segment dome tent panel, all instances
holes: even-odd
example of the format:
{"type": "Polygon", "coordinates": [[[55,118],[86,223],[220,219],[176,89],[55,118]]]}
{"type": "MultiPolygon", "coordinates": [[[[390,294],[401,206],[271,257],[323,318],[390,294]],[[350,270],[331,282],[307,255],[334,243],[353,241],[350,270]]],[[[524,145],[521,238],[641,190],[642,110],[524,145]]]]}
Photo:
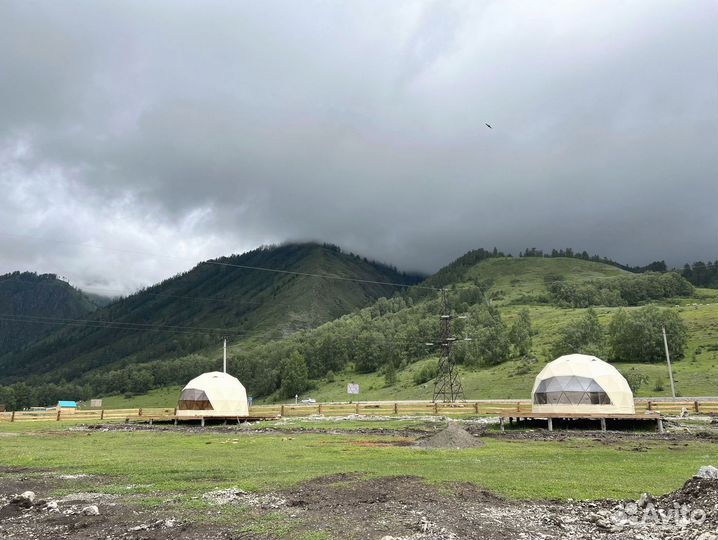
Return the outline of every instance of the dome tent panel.
{"type": "Polygon", "coordinates": [[[547,364],[541,372],[537,375],[532,392],[532,412],[545,412],[575,414],[585,413],[624,414],[635,414],[633,395],[627,382],[615,367],[593,356],[577,354],[563,356],[547,364]]]}

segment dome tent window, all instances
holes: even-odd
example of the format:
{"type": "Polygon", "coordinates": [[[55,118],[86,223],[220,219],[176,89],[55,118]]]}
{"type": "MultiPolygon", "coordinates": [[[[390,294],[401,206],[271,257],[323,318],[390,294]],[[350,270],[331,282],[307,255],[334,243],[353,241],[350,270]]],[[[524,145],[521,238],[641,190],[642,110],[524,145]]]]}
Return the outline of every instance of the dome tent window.
{"type": "Polygon", "coordinates": [[[607,394],[599,384],[594,380],[588,377],[574,376],[558,376],[545,379],[540,382],[534,393],[534,404],[568,404],[579,405],[583,404],[604,405],[610,405],[611,401],[607,394]]]}

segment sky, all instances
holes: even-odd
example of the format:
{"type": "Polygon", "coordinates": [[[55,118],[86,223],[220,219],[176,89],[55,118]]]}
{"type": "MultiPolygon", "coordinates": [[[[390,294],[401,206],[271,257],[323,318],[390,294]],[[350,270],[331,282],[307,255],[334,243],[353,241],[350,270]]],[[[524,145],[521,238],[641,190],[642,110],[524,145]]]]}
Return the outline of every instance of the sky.
{"type": "Polygon", "coordinates": [[[527,247],[579,249],[634,265],[662,259],[672,265],[717,258],[718,4],[713,0],[600,0],[344,1],[212,1],[6,0],[0,8],[0,273],[19,270],[55,273],[90,291],[107,294],[126,293],[193,267],[199,261],[287,240],[322,240],[411,271],[433,272],[470,249],[496,247],[515,254],[527,247]]]}

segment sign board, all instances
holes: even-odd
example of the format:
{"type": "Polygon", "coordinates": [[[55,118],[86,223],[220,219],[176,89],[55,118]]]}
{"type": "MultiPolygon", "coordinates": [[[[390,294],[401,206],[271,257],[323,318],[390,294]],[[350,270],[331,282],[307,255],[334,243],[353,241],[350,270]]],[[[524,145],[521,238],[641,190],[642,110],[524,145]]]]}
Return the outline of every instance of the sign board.
{"type": "Polygon", "coordinates": [[[358,394],[360,393],[359,384],[356,384],[351,383],[347,384],[347,393],[350,394],[358,394]]]}
{"type": "Polygon", "coordinates": [[[101,408],[102,406],[102,399],[91,399],[90,406],[93,408],[101,408]]]}

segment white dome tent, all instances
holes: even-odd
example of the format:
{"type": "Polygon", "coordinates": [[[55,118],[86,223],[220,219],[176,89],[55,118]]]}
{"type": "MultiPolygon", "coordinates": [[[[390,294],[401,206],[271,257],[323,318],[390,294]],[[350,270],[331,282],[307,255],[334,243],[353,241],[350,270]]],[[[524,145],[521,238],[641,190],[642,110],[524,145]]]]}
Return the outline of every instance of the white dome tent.
{"type": "Polygon", "coordinates": [[[589,413],[600,414],[635,414],[633,394],[626,380],[616,368],[594,356],[579,354],[572,354],[559,357],[546,365],[536,378],[532,392],[532,413],[560,413],[573,414],[589,413]]]}
{"type": "Polygon", "coordinates": [[[222,372],[209,372],[200,375],[187,383],[180,395],[175,416],[188,418],[197,417],[247,417],[249,413],[247,395],[244,387],[237,378],[222,372]]]}

